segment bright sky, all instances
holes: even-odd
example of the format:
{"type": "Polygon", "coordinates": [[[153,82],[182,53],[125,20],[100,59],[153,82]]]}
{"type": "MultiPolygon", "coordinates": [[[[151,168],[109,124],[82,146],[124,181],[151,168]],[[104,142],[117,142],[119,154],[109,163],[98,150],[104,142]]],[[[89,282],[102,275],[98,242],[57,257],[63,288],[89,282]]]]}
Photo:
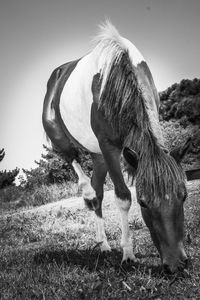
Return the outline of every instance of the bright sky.
{"type": "Polygon", "coordinates": [[[189,78],[200,77],[200,40],[199,36],[200,28],[200,0],[194,0],[78,0],[7,0],[0,3],[0,39],[1,43],[0,54],[0,77],[1,87],[0,110],[0,148],[5,148],[6,156],[0,164],[0,169],[12,169],[17,166],[27,168],[34,167],[34,160],[40,158],[42,146],[45,142],[41,120],[42,106],[46,88],[46,83],[53,69],[61,64],[84,55],[90,48],[90,41],[97,31],[97,25],[108,16],[122,35],[132,41],[141,52],[150,66],[156,85],[159,91],[163,90],[175,82],[179,82],[182,78],[189,78]]]}

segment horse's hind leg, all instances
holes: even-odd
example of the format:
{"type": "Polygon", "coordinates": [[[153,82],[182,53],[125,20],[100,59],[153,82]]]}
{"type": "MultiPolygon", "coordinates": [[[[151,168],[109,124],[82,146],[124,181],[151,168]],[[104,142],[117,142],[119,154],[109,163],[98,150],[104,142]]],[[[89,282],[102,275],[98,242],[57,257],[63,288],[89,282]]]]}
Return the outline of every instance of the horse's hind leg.
{"type": "Polygon", "coordinates": [[[92,154],[93,166],[93,171],[92,180],[90,181],[89,177],[84,173],[79,163],[75,160],[72,161],[72,165],[75,171],[78,176],[78,180],[79,188],[81,189],[84,200],[86,205],[90,210],[94,210],[95,214],[96,228],[96,234],[97,242],[101,243],[100,245],[101,251],[111,251],[110,247],[108,244],[104,228],[104,222],[102,216],[102,209],[103,191],[103,187],[105,179],[107,172],[107,168],[104,161],[102,155],[92,154]]]}
{"type": "Polygon", "coordinates": [[[104,192],[103,187],[105,180],[105,179],[107,172],[107,167],[104,160],[103,156],[99,154],[92,154],[93,166],[93,171],[92,180],[91,182],[93,187],[96,192],[96,202],[97,204],[95,209],[96,227],[96,236],[97,242],[101,242],[101,243],[100,247],[102,252],[105,251],[110,251],[111,249],[109,245],[108,246],[107,238],[105,233],[103,216],[102,215],[102,203],[104,192]]]}
{"type": "Polygon", "coordinates": [[[75,158],[72,162],[72,165],[78,177],[78,186],[82,193],[82,195],[86,203],[90,203],[88,205],[90,209],[95,209],[96,204],[95,199],[96,199],[96,195],[95,191],[91,185],[90,178],[85,174],[80,165],[75,158]]]}

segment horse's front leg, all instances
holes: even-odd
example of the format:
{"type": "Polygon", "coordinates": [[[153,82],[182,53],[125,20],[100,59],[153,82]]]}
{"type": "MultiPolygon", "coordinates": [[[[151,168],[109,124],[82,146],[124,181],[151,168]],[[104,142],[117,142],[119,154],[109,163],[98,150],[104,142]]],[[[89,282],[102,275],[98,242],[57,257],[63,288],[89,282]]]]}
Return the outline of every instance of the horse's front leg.
{"type": "Polygon", "coordinates": [[[126,262],[130,260],[136,261],[133,251],[132,239],[131,239],[128,220],[128,215],[131,204],[131,194],[125,183],[121,170],[120,163],[120,150],[115,147],[109,143],[106,139],[100,139],[99,142],[104,158],[107,164],[108,170],[111,178],[114,184],[115,194],[117,206],[118,206],[121,218],[121,228],[122,230],[121,245],[123,249],[123,257],[122,262],[126,262]]]}
{"type": "Polygon", "coordinates": [[[121,246],[123,250],[123,257],[122,262],[127,262],[130,260],[131,260],[135,261],[136,259],[133,253],[133,249],[132,240],[130,234],[130,232],[128,220],[128,215],[131,204],[131,200],[129,199],[128,198],[128,192],[126,198],[123,198],[120,194],[115,191],[116,194],[116,202],[119,209],[120,214],[121,218],[121,223],[122,233],[121,242],[121,246]],[[118,193],[119,196],[117,196],[118,193]]]}

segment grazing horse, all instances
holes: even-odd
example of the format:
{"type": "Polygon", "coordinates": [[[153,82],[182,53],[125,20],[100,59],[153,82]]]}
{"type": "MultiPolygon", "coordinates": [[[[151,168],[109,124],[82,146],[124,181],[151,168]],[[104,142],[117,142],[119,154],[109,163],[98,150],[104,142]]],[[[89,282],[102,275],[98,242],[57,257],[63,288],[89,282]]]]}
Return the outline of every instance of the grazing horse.
{"type": "Polygon", "coordinates": [[[168,152],[165,147],[158,116],[159,98],[151,73],[143,57],[136,47],[128,40],[120,35],[114,26],[107,21],[104,25],[100,26],[100,32],[96,39],[96,44],[91,52],[82,58],[67,63],[54,70],[48,82],[43,111],[43,126],[53,146],[73,167],[78,176],[83,197],[88,208],[94,210],[96,218],[96,235],[102,251],[110,251],[104,228],[102,213],[103,187],[107,171],[113,181],[116,201],[121,217],[123,258],[122,261],[135,260],[132,243],[129,232],[128,215],[131,204],[131,194],[124,180],[120,165],[120,156],[124,157],[127,164],[128,172],[136,186],[136,195],[141,208],[143,218],[149,230],[153,241],[158,250],[165,269],[174,272],[185,267],[187,259],[183,244],[183,237],[184,217],[183,204],[187,194],[185,183],[185,174],[181,168],[180,161],[187,150],[188,143],[181,149],[173,154],[168,152]],[[84,173],[79,163],[78,148],[85,149],[90,152],[93,163],[93,173],[91,181],[84,173]]]}

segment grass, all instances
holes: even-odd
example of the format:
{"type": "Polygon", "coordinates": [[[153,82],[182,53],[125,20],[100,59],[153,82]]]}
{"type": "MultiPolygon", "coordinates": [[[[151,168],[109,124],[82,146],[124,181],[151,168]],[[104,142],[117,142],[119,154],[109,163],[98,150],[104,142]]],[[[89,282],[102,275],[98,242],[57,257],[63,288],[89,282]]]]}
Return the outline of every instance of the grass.
{"type": "Polygon", "coordinates": [[[23,207],[28,207],[37,206],[58,201],[64,198],[69,198],[73,196],[80,196],[80,191],[79,191],[76,183],[71,182],[67,182],[62,184],[42,185],[34,189],[25,189],[19,186],[19,187],[14,186],[10,186],[4,189],[0,189],[0,209],[2,212],[19,209],[23,207]]]}
{"type": "Polygon", "coordinates": [[[82,206],[73,206],[69,208],[61,201],[51,205],[45,205],[31,209],[26,208],[1,212],[0,219],[0,299],[4,300],[9,299],[59,299],[73,299],[161,299],[200,299],[199,281],[200,277],[200,218],[199,181],[189,183],[189,197],[185,204],[186,224],[186,236],[185,240],[186,250],[190,257],[189,269],[183,273],[169,276],[163,274],[157,252],[153,245],[148,232],[143,223],[137,203],[133,202],[130,218],[130,225],[132,229],[134,248],[138,262],[128,265],[121,265],[122,253],[120,246],[120,228],[118,212],[115,206],[111,192],[106,195],[103,208],[106,225],[106,231],[109,242],[113,250],[110,254],[100,254],[99,246],[95,241],[95,227],[93,213],[82,206]]]}

